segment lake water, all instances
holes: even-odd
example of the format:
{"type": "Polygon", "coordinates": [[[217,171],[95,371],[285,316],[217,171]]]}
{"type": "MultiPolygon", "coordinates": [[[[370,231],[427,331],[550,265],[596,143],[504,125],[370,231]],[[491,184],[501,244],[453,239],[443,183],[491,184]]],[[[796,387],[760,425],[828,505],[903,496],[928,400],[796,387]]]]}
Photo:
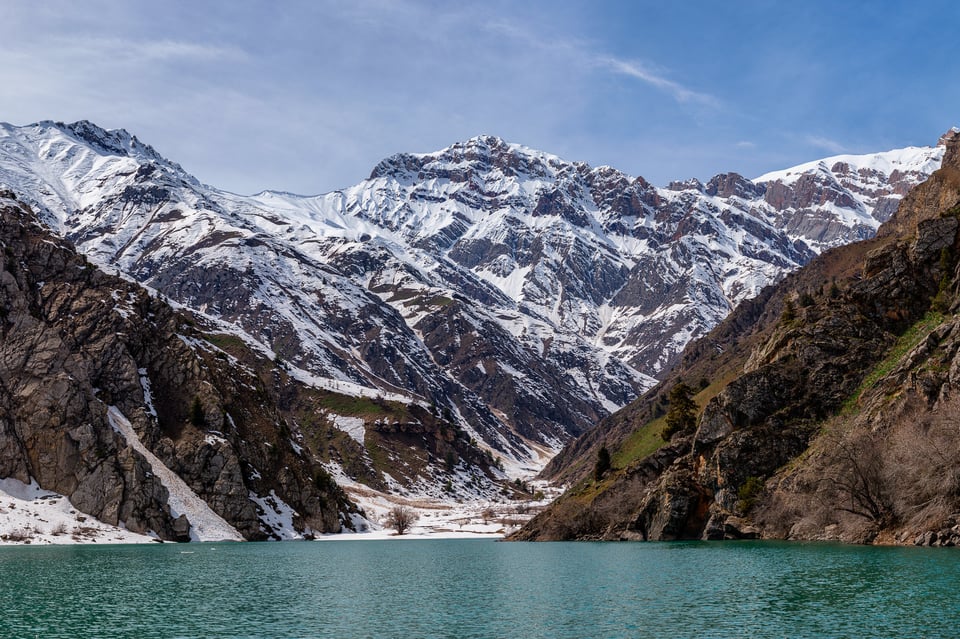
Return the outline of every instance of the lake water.
{"type": "Polygon", "coordinates": [[[660,637],[948,637],[960,634],[960,549],[884,548],[754,542],[690,543],[504,543],[487,540],[394,540],[360,541],[120,546],[0,547],[0,637],[44,638],[385,637],[515,638],[660,637]]]}

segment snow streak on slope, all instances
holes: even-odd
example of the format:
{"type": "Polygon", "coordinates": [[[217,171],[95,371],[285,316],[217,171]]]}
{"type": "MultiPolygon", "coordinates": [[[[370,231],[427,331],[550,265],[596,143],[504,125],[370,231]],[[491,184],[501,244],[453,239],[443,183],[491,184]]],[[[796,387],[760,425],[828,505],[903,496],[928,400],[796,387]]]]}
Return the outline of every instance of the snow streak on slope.
{"type": "Polygon", "coordinates": [[[243,541],[243,537],[229,524],[218,515],[175,473],[168,468],[148,449],[143,445],[129,421],[116,407],[112,406],[108,408],[108,419],[115,431],[122,435],[129,445],[143,456],[151,466],[151,470],[160,480],[169,493],[168,505],[173,516],[185,515],[190,523],[190,538],[194,541],[243,541]]]}

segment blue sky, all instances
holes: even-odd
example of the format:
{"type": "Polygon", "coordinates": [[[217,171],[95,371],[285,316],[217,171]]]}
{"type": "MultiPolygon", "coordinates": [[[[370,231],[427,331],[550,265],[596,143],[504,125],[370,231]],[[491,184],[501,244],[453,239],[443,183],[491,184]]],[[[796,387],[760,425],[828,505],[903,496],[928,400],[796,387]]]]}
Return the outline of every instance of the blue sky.
{"type": "Polygon", "coordinates": [[[960,18],[960,4],[951,1],[657,2],[638,1],[471,2],[394,0],[304,1],[245,1],[5,0],[0,6],[0,120],[20,125],[40,120],[91,120],[108,128],[126,128],[208,184],[246,194],[268,188],[310,194],[348,186],[364,179],[379,160],[398,151],[428,152],[479,134],[492,134],[573,160],[610,165],[658,184],[734,170],[750,177],[828,155],[935,143],[939,134],[960,121],[960,46],[950,33],[960,18]]]}

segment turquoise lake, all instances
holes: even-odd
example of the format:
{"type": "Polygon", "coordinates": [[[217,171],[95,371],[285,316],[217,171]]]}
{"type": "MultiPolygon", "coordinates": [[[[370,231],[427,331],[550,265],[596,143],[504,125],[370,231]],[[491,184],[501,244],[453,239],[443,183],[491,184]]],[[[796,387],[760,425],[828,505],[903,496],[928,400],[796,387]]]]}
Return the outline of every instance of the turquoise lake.
{"type": "Polygon", "coordinates": [[[38,638],[393,637],[493,638],[736,637],[954,637],[960,635],[960,549],[885,548],[755,542],[685,543],[507,543],[484,540],[357,541],[119,546],[0,547],[0,638],[38,638]]]}

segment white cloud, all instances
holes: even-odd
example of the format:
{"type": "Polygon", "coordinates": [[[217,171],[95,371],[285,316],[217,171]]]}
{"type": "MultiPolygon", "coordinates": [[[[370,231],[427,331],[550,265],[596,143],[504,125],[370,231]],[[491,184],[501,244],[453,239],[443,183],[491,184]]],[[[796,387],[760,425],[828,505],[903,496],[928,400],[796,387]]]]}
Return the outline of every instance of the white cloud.
{"type": "Polygon", "coordinates": [[[820,136],[808,135],[803,140],[809,145],[824,150],[830,153],[839,154],[845,153],[850,150],[842,144],[831,139],[820,136]]]}
{"type": "Polygon", "coordinates": [[[158,60],[184,60],[229,60],[244,59],[248,56],[239,49],[232,47],[217,46],[165,39],[138,43],[127,41],[116,41],[108,43],[111,48],[120,51],[127,50],[149,59],[158,60]]]}
{"type": "Polygon", "coordinates": [[[512,39],[528,47],[546,51],[556,56],[564,58],[568,62],[573,61],[589,68],[600,69],[633,78],[664,92],[680,103],[697,103],[704,106],[719,107],[719,100],[713,96],[706,93],[696,91],[676,81],[670,79],[662,72],[655,69],[649,64],[636,60],[625,60],[599,51],[587,42],[566,38],[546,39],[533,34],[515,24],[500,20],[486,24],[488,28],[512,39]]]}
{"type": "Polygon", "coordinates": [[[692,90],[677,82],[673,81],[654,71],[641,62],[622,60],[614,57],[597,55],[595,59],[597,64],[610,70],[642,81],[669,94],[677,101],[682,103],[693,102],[708,106],[715,107],[719,106],[719,102],[714,96],[692,90]]]}
{"type": "Polygon", "coordinates": [[[239,48],[168,39],[125,39],[109,37],[88,37],[73,34],[54,37],[36,47],[21,43],[19,52],[28,51],[37,58],[67,62],[74,68],[81,65],[99,65],[132,62],[138,63],[184,61],[189,62],[242,60],[249,56],[239,48]]]}

